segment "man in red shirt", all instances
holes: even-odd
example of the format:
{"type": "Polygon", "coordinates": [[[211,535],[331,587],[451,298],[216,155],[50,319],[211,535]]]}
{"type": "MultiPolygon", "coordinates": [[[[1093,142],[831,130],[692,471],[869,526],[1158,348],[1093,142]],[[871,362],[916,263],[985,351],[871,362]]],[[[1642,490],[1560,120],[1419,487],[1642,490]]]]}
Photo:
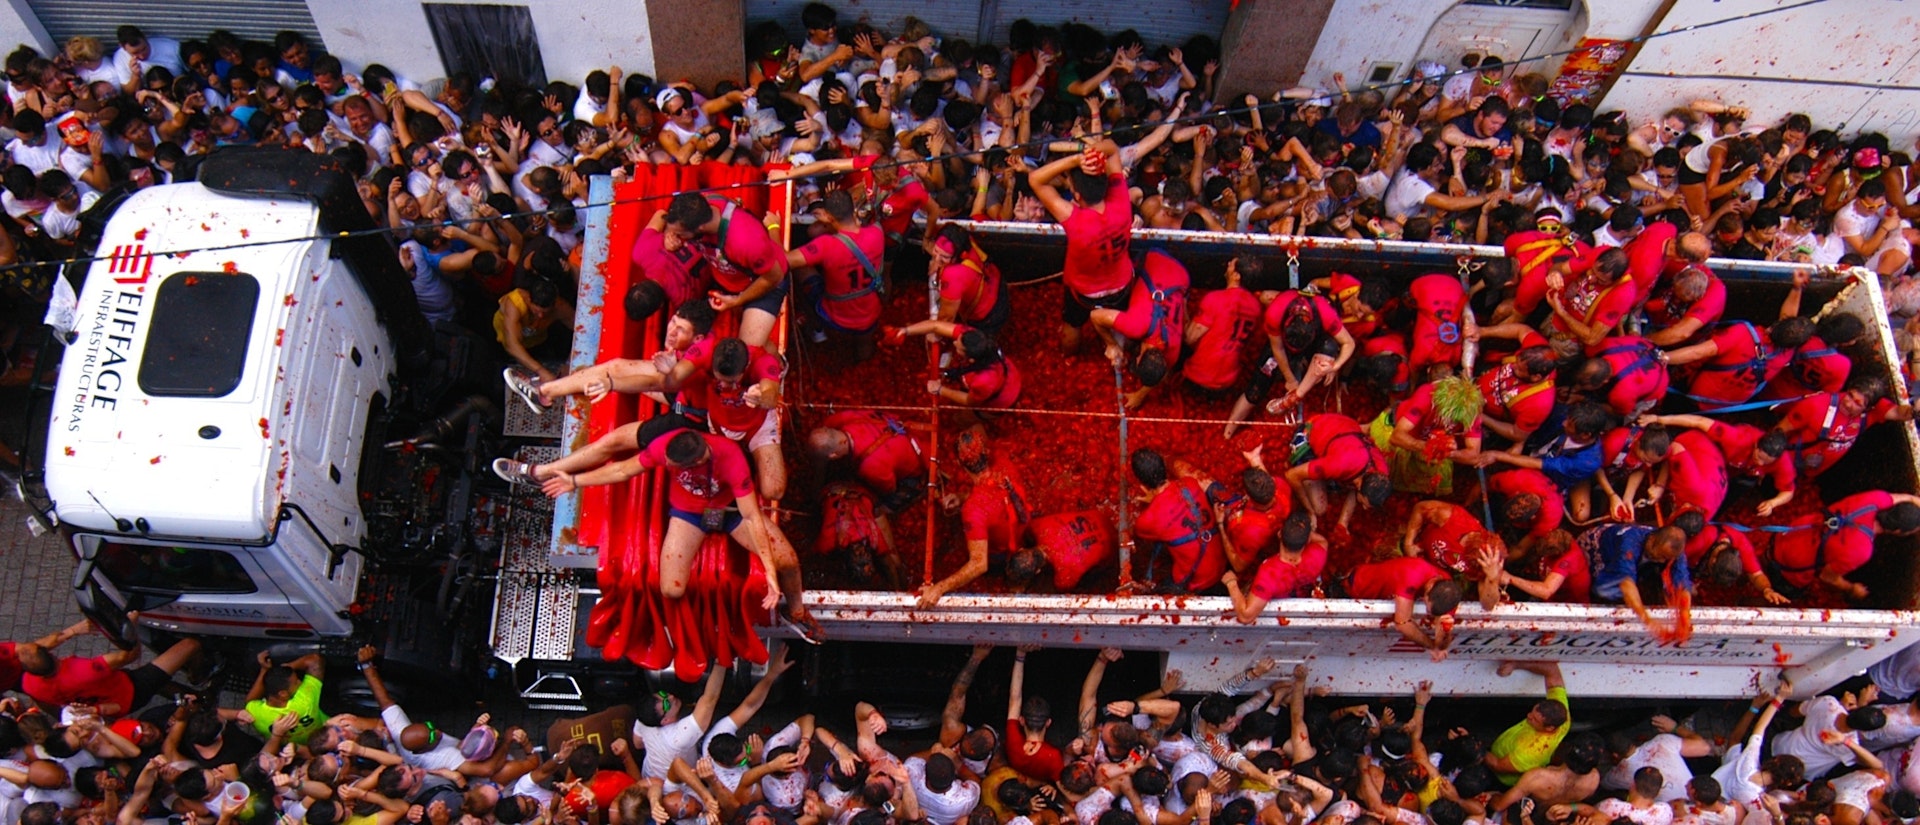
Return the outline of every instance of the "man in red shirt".
{"type": "Polygon", "coordinates": [[[1324,571],[1328,555],[1326,539],[1312,532],[1311,520],[1304,511],[1288,516],[1282,529],[1279,551],[1261,562],[1250,583],[1242,590],[1241,583],[1234,571],[1227,571],[1222,580],[1233,603],[1236,620],[1243,624],[1253,624],[1269,602],[1276,599],[1309,597],[1324,571]]]}
{"type": "Polygon", "coordinates": [[[1375,334],[1381,327],[1379,310],[1387,305],[1390,298],[1390,289],[1384,279],[1376,277],[1360,278],[1344,273],[1334,272],[1326,278],[1315,279],[1311,282],[1332,300],[1339,310],[1341,323],[1356,340],[1363,340],[1375,334]]]}
{"type": "Polygon", "coordinates": [[[1702,265],[1690,264],[1685,268],[1653,289],[1644,306],[1650,331],[1646,336],[1658,346],[1669,347],[1694,339],[1701,331],[1719,320],[1725,311],[1726,285],[1702,265]]]}
{"type": "Polygon", "coordinates": [[[1752,486],[1762,479],[1770,480],[1775,495],[1757,505],[1756,512],[1763,517],[1770,516],[1775,509],[1791,500],[1795,492],[1797,474],[1786,434],[1743,424],[1732,424],[1696,415],[1643,416],[1638,423],[1645,426],[1657,423],[1672,427],[1684,427],[1703,432],[1723,453],[1729,484],[1752,486]]]}
{"type": "Polygon", "coordinates": [[[1505,556],[1504,543],[1493,533],[1467,508],[1444,501],[1428,500],[1417,503],[1412,509],[1402,537],[1402,551],[1405,555],[1424,557],[1438,566],[1470,581],[1477,581],[1481,570],[1476,560],[1482,553],[1494,550],[1505,556]]]}
{"type": "Polygon", "coordinates": [[[0,690],[18,690],[24,673],[20,657],[24,651],[30,656],[35,651],[43,652],[53,650],[73,638],[90,633],[93,627],[90,621],[83,620],[75,624],[30,642],[0,641],[0,690]]]}
{"type": "MultiPolygon", "coordinates": [[[[139,710],[171,682],[175,674],[195,660],[202,647],[197,640],[185,639],[175,643],[149,663],[135,667],[130,666],[142,655],[138,646],[95,657],[58,657],[48,651],[55,645],[34,644],[17,646],[15,651],[22,673],[19,688],[49,713],[57,717],[66,705],[77,704],[93,706],[105,719],[116,719],[139,710]]],[[[135,612],[128,615],[130,626],[138,622],[139,614],[135,612]]]]}
{"type": "Polygon", "coordinates": [[[1835,313],[1816,323],[1815,334],[1795,351],[1792,362],[1762,391],[1760,397],[1767,400],[1798,399],[1813,394],[1840,391],[1851,374],[1852,360],[1846,353],[1865,335],[1864,323],[1858,318],[1848,313],[1835,313]]]}
{"type": "Polygon", "coordinates": [[[1669,351],[1667,357],[1669,368],[1697,364],[1687,393],[1705,412],[1748,402],[1791,361],[1793,352],[1811,337],[1814,324],[1805,318],[1787,316],[1763,331],[1749,321],[1736,321],[1715,327],[1704,341],[1669,351]]]}
{"type": "Polygon", "coordinates": [[[1701,578],[1721,588],[1730,588],[1745,578],[1768,604],[1779,606],[1789,604],[1789,598],[1773,589],[1765,574],[1760,556],[1744,531],[1728,525],[1708,522],[1708,516],[1698,511],[1688,511],[1677,515],[1672,522],[1690,536],[1684,550],[1690,568],[1701,578]]]}
{"type": "Polygon", "coordinates": [[[664,232],[665,212],[657,213],[636,239],[630,255],[632,265],[629,276],[631,283],[625,301],[625,307],[629,320],[640,323],[664,307],[677,307],[696,298],[705,303],[704,294],[711,277],[705,260],[692,246],[682,245],[672,253],[667,250],[664,232]]]}
{"type": "Polygon", "coordinates": [[[1363,501],[1371,510],[1383,506],[1392,491],[1388,462],[1361,424],[1349,417],[1333,412],[1311,417],[1294,437],[1294,449],[1284,476],[1288,485],[1315,517],[1325,516],[1329,508],[1329,487],[1352,490],[1344,503],[1337,521],[1338,528],[1345,528],[1358,504],[1363,501]]]}
{"type": "Polygon", "coordinates": [[[910,505],[924,493],[927,474],[922,450],[909,428],[891,414],[870,410],[853,409],[834,413],[808,435],[808,447],[813,456],[825,463],[850,458],[854,473],[878,498],[881,512],[898,512],[910,505]]]}
{"type": "MultiPolygon", "coordinates": [[[[1687,428],[1675,436],[1673,447],[1666,461],[1667,472],[1664,487],[1672,497],[1673,505],[1668,511],[1676,513],[1689,509],[1700,511],[1710,518],[1717,515],[1729,492],[1727,461],[1719,448],[1706,433],[1687,428]]],[[[1650,495],[1650,500],[1659,500],[1650,495]]]]}
{"type": "Polygon", "coordinates": [[[1442,274],[1427,274],[1414,279],[1408,287],[1408,303],[1415,311],[1409,369],[1414,380],[1424,380],[1428,366],[1460,364],[1465,344],[1478,338],[1477,325],[1468,306],[1466,289],[1456,276],[1442,274]]]}
{"type": "Polygon", "coordinates": [[[1185,341],[1192,352],[1183,368],[1183,373],[1189,382],[1205,390],[1217,392],[1229,390],[1240,382],[1245,372],[1245,347],[1261,325],[1262,308],[1256,296],[1240,284],[1242,279],[1250,275],[1257,277],[1260,271],[1259,260],[1249,255],[1238,255],[1227,264],[1225,289],[1209,292],[1200,299],[1198,313],[1186,324],[1185,341]]]}
{"type": "Polygon", "coordinates": [[[787,265],[796,270],[808,266],[814,270],[800,278],[803,293],[810,295],[815,317],[829,330],[854,338],[856,363],[872,355],[871,333],[879,326],[882,312],[882,265],[886,242],[880,227],[860,224],[850,195],[844,190],[832,190],[812,207],[817,236],[799,249],[787,252],[787,265]]]}
{"type": "Polygon", "coordinates": [[[1553,311],[1549,321],[1554,329],[1571,334],[1583,342],[1590,356],[1606,347],[1605,340],[1636,305],[1637,295],[1632,278],[1626,274],[1626,254],[1615,247],[1601,252],[1583,274],[1560,279],[1557,287],[1551,283],[1545,299],[1553,311]]]}
{"type": "Polygon", "coordinates": [[[1528,558],[1527,564],[1540,578],[1536,580],[1524,578],[1511,571],[1502,571],[1498,577],[1501,587],[1510,586],[1534,599],[1562,603],[1585,604],[1590,602],[1592,570],[1585,548],[1578,546],[1568,531],[1555,529],[1541,541],[1538,553],[1528,558]]]}
{"type": "Polygon", "coordinates": [[[1873,554],[1875,538],[1881,535],[1906,536],[1920,534],[1920,496],[1870,490],[1838,500],[1822,512],[1804,515],[1789,523],[1787,532],[1776,534],[1766,559],[1775,567],[1786,585],[1804,590],[1819,582],[1835,588],[1852,600],[1863,600],[1870,594],[1866,585],[1848,580],[1846,575],[1866,563],[1873,554]]]}
{"type": "Polygon", "coordinates": [[[967,229],[956,225],[946,225],[933,244],[931,268],[938,273],[940,291],[937,319],[966,324],[996,336],[1011,315],[1011,295],[997,265],[990,262],[967,229]]]}
{"type": "Polygon", "coordinates": [[[969,559],[957,572],[926,586],[915,604],[918,609],[929,609],[944,595],[966,586],[988,571],[991,558],[1004,558],[1013,551],[1023,534],[1032,515],[1030,498],[1016,472],[1006,461],[996,461],[990,451],[983,428],[976,427],[962,432],[958,440],[958,461],[969,477],[971,488],[964,500],[957,502],[969,559]]]}
{"type": "Polygon", "coordinates": [[[786,252],[772,238],[761,218],[745,211],[732,201],[718,195],[686,192],[674,196],[664,214],[663,230],[665,251],[676,254],[683,246],[691,244],[709,262],[717,291],[709,295],[709,302],[718,313],[741,309],[740,337],[751,345],[765,347],[789,289],[786,252]]]}
{"type": "Polygon", "coordinates": [[[1070,353],[1079,347],[1080,329],[1090,320],[1092,310],[1124,308],[1135,272],[1128,252],[1133,213],[1130,207],[1127,181],[1119,160],[1119,149],[1110,141],[1102,141],[1077,155],[1066,156],[1030,172],[1029,183],[1037,199],[1063,228],[1067,243],[1063,279],[1066,289],[1061,332],[1062,349],[1070,353]],[[1071,200],[1062,196],[1054,180],[1064,173],[1070,173],[1071,200]]]}
{"type": "Polygon", "coordinates": [[[1186,268],[1164,251],[1156,249],[1147,252],[1131,288],[1125,310],[1095,309],[1089,315],[1096,329],[1109,329],[1119,337],[1107,346],[1106,355],[1117,367],[1124,363],[1126,342],[1137,342],[1138,348],[1131,370],[1142,386],[1125,398],[1127,410],[1137,409],[1179,359],[1185,335],[1187,296],[1190,279],[1186,268]]]}
{"type": "Polygon", "coordinates": [[[1038,644],[1025,644],[1017,649],[1010,682],[1005,741],[1005,753],[1008,766],[1033,783],[1044,785],[1057,781],[1066,761],[1060,750],[1046,741],[1046,734],[1051,724],[1050,705],[1043,696],[1023,696],[1024,671],[1027,654],[1040,648],[1038,644]]]}
{"type": "Polygon", "coordinates": [[[1279,294],[1268,306],[1263,315],[1263,327],[1268,339],[1269,355],[1251,375],[1247,386],[1235,401],[1223,434],[1230,439],[1240,423],[1250,418],[1256,404],[1264,403],[1275,379],[1283,380],[1286,393],[1279,402],[1283,408],[1295,406],[1323,379],[1339,373],[1356,350],[1356,341],[1343,326],[1338,313],[1326,298],[1300,291],[1287,291],[1279,294]]]}
{"type": "Polygon", "coordinates": [[[690,580],[694,560],[707,534],[726,533],[760,558],[769,588],[761,607],[771,612],[784,594],[788,601],[788,618],[803,627],[816,627],[803,602],[797,556],[778,525],[761,508],[747,460],[737,445],[724,436],[685,429],[660,436],[632,457],[578,474],[555,472],[543,481],[543,490],[552,498],[589,486],[621,483],[649,470],[666,471],[672,482],[668,489],[668,524],[659,552],[661,596],[672,601],[683,597],[690,580]]]}
{"type": "Polygon", "coordinates": [[[1170,579],[1160,589],[1173,593],[1198,593],[1214,587],[1227,567],[1225,553],[1208,507],[1205,489],[1200,480],[1189,475],[1173,478],[1163,457],[1151,448],[1135,449],[1130,459],[1131,469],[1148,502],[1133,522],[1131,538],[1144,548],[1151,548],[1145,579],[1151,582],[1157,574],[1151,567],[1163,551],[1171,557],[1170,579]]]}
{"type": "MultiPolygon", "coordinates": [[[[1628,425],[1611,429],[1601,439],[1601,470],[1594,476],[1608,505],[1603,514],[1615,521],[1633,522],[1639,494],[1643,489],[1650,499],[1657,497],[1668,473],[1667,461],[1673,450],[1673,434],[1664,427],[1628,425]]],[[[1591,498],[1577,494],[1573,496],[1574,517],[1577,522],[1587,522],[1592,513],[1589,509],[1591,498]]]]}
{"type": "Polygon", "coordinates": [[[1355,567],[1342,582],[1347,595],[1356,600],[1393,600],[1394,606],[1391,624],[1403,637],[1429,651],[1432,661],[1443,661],[1453,640],[1454,614],[1462,599],[1462,590],[1445,571],[1423,557],[1396,556],[1385,560],[1363,563],[1355,567]],[[1414,618],[1416,600],[1425,600],[1431,631],[1425,629],[1414,618]]]}
{"type": "Polygon", "coordinates": [[[894,550],[891,530],[885,513],[877,512],[875,499],[864,485],[846,480],[835,480],[827,484],[822,493],[822,523],[814,547],[817,554],[843,556],[849,573],[859,582],[877,584],[888,589],[899,590],[903,585],[902,566],[894,550]]]}
{"type": "Polygon", "coordinates": [[[1533,555],[1547,537],[1561,526],[1565,508],[1564,497],[1548,476],[1532,468],[1516,467],[1492,475],[1488,481],[1487,492],[1496,502],[1494,508],[1503,518],[1500,534],[1512,549],[1512,556],[1522,558],[1533,555]]]}
{"type": "MultiPolygon", "coordinates": [[[[1628,257],[1628,273],[1634,280],[1637,293],[1650,295],[1676,253],[1678,247],[1679,229],[1675,224],[1662,220],[1654,220],[1623,247],[1628,257]]],[[[1706,240],[1704,236],[1698,236],[1702,243],[1706,240]]],[[[1699,260],[1704,261],[1707,257],[1704,253],[1699,260]]],[[[1707,253],[1712,250],[1708,244],[1707,253]]]]}
{"type": "Polygon", "coordinates": [[[1042,516],[1030,522],[1029,529],[1033,544],[1013,554],[1007,564],[1007,577],[1016,589],[1023,591],[1040,575],[1051,569],[1054,592],[1069,592],[1092,570],[1115,561],[1117,557],[1117,537],[1111,520],[1104,512],[1088,510],[1042,516]]]}
{"type": "Polygon", "coordinates": [[[1788,406],[1774,429],[1786,435],[1799,474],[1815,479],[1845,456],[1866,427],[1886,421],[1906,422],[1914,419],[1914,408],[1908,405],[1897,405],[1887,398],[1885,381],[1875,376],[1863,375],[1849,380],[1841,392],[1812,395],[1788,406]]]}
{"type": "Polygon", "coordinates": [[[1268,545],[1292,512],[1292,496],[1279,496],[1275,482],[1264,466],[1259,447],[1242,454],[1250,466],[1240,474],[1244,494],[1234,496],[1222,484],[1212,483],[1207,490],[1216,524],[1219,528],[1230,569],[1245,575],[1252,574],[1255,564],[1267,553],[1268,545]]]}
{"type": "Polygon", "coordinates": [[[1546,345],[1526,346],[1505,362],[1481,374],[1476,381],[1485,401],[1482,411],[1483,426],[1516,447],[1525,444],[1528,438],[1544,424],[1552,414],[1556,399],[1555,375],[1558,365],[1552,349],[1546,345]]]}
{"type": "Polygon", "coordinates": [[[705,419],[711,430],[740,445],[753,459],[762,499],[775,502],[784,497],[786,482],[785,462],[781,448],[781,417],[779,412],[784,363],[780,357],[735,338],[725,338],[715,345],[709,369],[698,372],[686,387],[683,404],[691,409],[691,416],[705,419]]]}
{"type": "Polygon", "coordinates": [[[1020,370],[1004,354],[995,340],[983,332],[963,324],[934,320],[920,321],[903,328],[891,328],[884,331],[882,341],[886,345],[898,345],[914,337],[930,334],[952,341],[955,358],[954,365],[942,370],[941,378],[927,380],[926,391],[949,403],[991,409],[1006,409],[1018,401],[1022,387],[1020,370]]]}
{"type": "Polygon", "coordinates": [[[1668,389],[1669,379],[1665,353],[1641,337],[1621,336],[1603,339],[1599,348],[1591,352],[1575,373],[1574,388],[1578,394],[1609,407],[1615,415],[1630,418],[1649,412],[1661,402],[1668,389]]]}
{"type": "Polygon", "coordinates": [[[1505,241],[1505,251],[1512,264],[1516,292],[1506,308],[1510,312],[1495,312],[1495,322],[1522,319],[1532,315],[1546,295],[1551,277],[1567,278],[1571,276],[1571,264],[1576,261],[1589,261],[1593,253],[1589,246],[1569,235],[1557,210],[1543,209],[1536,213],[1534,230],[1514,233],[1505,241]]]}

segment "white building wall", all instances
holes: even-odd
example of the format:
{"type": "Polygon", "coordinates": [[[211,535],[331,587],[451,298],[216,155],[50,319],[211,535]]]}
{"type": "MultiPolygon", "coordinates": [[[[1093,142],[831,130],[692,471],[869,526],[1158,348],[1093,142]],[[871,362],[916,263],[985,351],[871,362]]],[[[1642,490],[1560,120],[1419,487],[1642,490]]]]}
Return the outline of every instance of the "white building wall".
{"type": "MultiPolygon", "coordinates": [[[[619,64],[627,73],[655,74],[651,33],[645,3],[616,0],[531,0],[522,4],[529,7],[548,77],[578,85],[589,71],[619,64]]],[[[383,63],[416,83],[445,75],[421,2],[393,2],[389,0],[310,0],[308,5],[330,51],[352,70],[373,62],[383,63]]],[[[714,47],[739,51],[740,43],[714,43],[714,47]]],[[[0,5],[0,34],[6,30],[5,7],[0,5]]],[[[17,4],[23,0],[5,0],[17,4]]]]}
{"type": "MultiPolygon", "coordinates": [[[[532,0],[526,4],[531,8],[549,79],[560,80],[579,85],[589,71],[618,65],[627,73],[657,74],[647,4],[634,0],[532,0]]],[[[711,42],[711,48],[742,54],[743,47],[735,34],[711,42]]],[[[700,37],[700,32],[680,31],[675,34],[684,37],[700,37]]]]}
{"type": "Polygon", "coordinates": [[[421,3],[386,0],[309,0],[308,6],[329,53],[341,59],[348,71],[356,72],[372,62],[386,65],[402,77],[419,83],[445,75],[421,3]]]}
{"type": "Polygon", "coordinates": [[[32,46],[43,54],[53,54],[54,44],[24,0],[4,0],[0,5],[0,51],[9,52],[19,44],[32,46]]]}
{"type": "MultiPolygon", "coordinates": [[[[1865,131],[1886,132],[1896,148],[1906,149],[1920,126],[1920,91],[1911,83],[1920,60],[1920,9],[1899,0],[1836,0],[1812,6],[1650,40],[1606,97],[1603,108],[1620,109],[1637,119],[1653,117],[1675,104],[1702,97],[1750,107],[1752,125],[1770,124],[1795,111],[1809,114],[1817,128],[1832,128],[1844,135],[1865,131]]],[[[1658,29],[1663,32],[1792,4],[1783,0],[1679,0],[1658,29]]]]}

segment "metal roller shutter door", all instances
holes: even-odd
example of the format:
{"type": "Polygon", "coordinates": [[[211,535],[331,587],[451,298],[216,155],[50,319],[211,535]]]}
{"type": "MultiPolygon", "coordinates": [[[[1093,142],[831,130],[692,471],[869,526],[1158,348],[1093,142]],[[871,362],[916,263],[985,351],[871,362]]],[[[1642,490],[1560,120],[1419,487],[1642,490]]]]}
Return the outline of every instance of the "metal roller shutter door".
{"type": "MultiPolygon", "coordinates": [[[[938,37],[973,40],[979,30],[981,3],[976,0],[953,2],[946,0],[863,0],[857,6],[838,0],[828,0],[828,5],[836,7],[842,25],[864,21],[884,31],[897,34],[902,28],[902,20],[910,15],[925,21],[938,37]]],[[[795,42],[805,36],[805,30],[800,21],[802,8],[811,0],[747,0],[745,17],[748,27],[769,20],[780,23],[795,42]]]]}
{"type": "Polygon", "coordinates": [[[112,0],[27,0],[26,4],[58,45],[73,36],[90,35],[100,39],[110,50],[114,48],[114,29],[123,24],[135,24],[148,34],[184,39],[203,39],[214,29],[225,29],[245,38],[270,41],[279,30],[299,31],[319,51],[325,46],[305,0],[112,0]]]}
{"type": "Polygon", "coordinates": [[[1182,44],[1194,35],[1204,35],[1218,41],[1227,22],[1233,0],[1161,0],[1155,3],[1121,3],[1108,0],[1029,0],[1025,2],[998,0],[996,17],[992,22],[991,42],[1004,44],[1010,27],[1015,20],[1025,18],[1039,25],[1056,25],[1069,22],[1083,23],[1109,35],[1131,28],[1138,32],[1149,47],[1182,44]]]}
{"type": "MultiPolygon", "coordinates": [[[[926,22],[939,37],[979,40],[984,29],[986,42],[1003,45],[1012,22],[1023,17],[1045,26],[1079,21],[1109,34],[1132,28],[1150,45],[1179,44],[1198,33],[1218,39],[1231,12],[1232,0],[1164,0],[1155,4],[1118,3],[1105,0],[864,0],[856,5],[844,2],[828,2],[839,10],[843,22],[864,20],[890,33],[899,33],[902,19],[910,14],[926,22]]],[[[746,19],[749,26],[769,19],[780,23],[795,40],[804,35],[799,13],[809,0],[746,0],[746,19]]]]}

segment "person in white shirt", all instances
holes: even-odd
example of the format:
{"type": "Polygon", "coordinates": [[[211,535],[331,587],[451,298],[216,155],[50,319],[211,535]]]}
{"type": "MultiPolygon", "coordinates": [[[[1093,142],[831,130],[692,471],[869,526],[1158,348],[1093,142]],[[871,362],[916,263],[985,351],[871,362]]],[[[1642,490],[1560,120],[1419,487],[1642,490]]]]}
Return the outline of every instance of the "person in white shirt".
{"type": "Polygon", "coordinates": [[[726,674],[726,669],[713,668],[709,673],[702,693],[689,714],[681,698],[668,691],[660,691],[635,706],[635,721],[632,729],[634,746],[644,749],[643,776],[652,779],[665,779],[674,760],[680,759],[690,764],[697,760],[698,746],[711,724],[726,674]]]}
{"type": "Polygon", "coordinates": [[[29,109],[15,113],[12,124],[17,136],[6,144],[5,148],[14,164],[28,168],[37,176],[58,166],[60,153],[63,146],[39,112],[29,109]]]}
{"type": "Polygon", "coordinates": [[[1655,797],[1662,792],[1665,782],[1658,767],[1643,767],[1635,771],[1628,795],[1625,799],[1604,799],[1595,806],[1580,806],[1583,816],[1590,810],[1596,810],[1607,820],[1629,819],[1640,825],[1671,825],[1674,815],[1672,806],[1659,802],[1655,797]]]}
{"type": "Polygon", "coordinates": [[[1800,758],[1808,778],[1819,778],[1841,764],[1854,765],[1861,750],[1858,733],[1877,730],[1885,725],[1886,716],[1881,708],[1870,706],[1848,710],[1833,696],[1820,696],[1802,703],[1797,712],[1806,718],[1800,727],[1777,736],[1772,750],[1775,755],[1790,755],[1800,758]]]}
{"type": "Polygon", "coordinates": [[[1871,666],[1866,675],[1879,690],[1882,697],[1898,700],[1920,695],[1920,645],[1911,645],[1871,666]]]}
{"type": "Polygon", "coordinates": [[[182,60],[179,41],[165,37],[148,37],[135,25],[121,25],[116,31],[116,38],[120,46],[112,60],[115,82],[123,88],[138,84],[147,67],[159,66],[166,68],[177,78],[187,72],[182,60]]]}
{"type": "Polygon", "coordinates": [[[387,165],[395,163],[399,160],[395,154],[396,140],[388,125],[378,121],[370,104],[364,97],[350,97],[341,104],[341,115],[330,115],[331,123],[341,137],[365,144],[372,163],[379,165],[387,165]]]}
{"type": "MultiPolygon", "coordinates": [[[[932,825],[960,825],[980,800],[980,787],[978,783],[959,776],[955,758],[946,748],[936,745],[933,752],[925,757],[910,757],[904,763],[925,816],[932,825]]],[[[1111,791],[1106,796],[1111,802],[1111,791]]]]}
{"type": "Polygon", "coordinates": [[[634,745],[645,750],[642,774],[650,779],[666,779],[676,758],[691,766],[698,760],[701,742],[706,741],[710,727],[716,733],[732,734],[758,711],[765,702],[773,683],[792,665],[784,650],[773,650],[767,671],[740,705],[717,726],[713,720],[721,688],[725,681],[726,669],[716,668],[710,671],[703,692],[690,713],[682,717],[686,709],[680,697],[666,691],[661,691],[635,707],[634,745]]]}
{"type": "Polygon", "coordinates": [[[1603,776],[1601,787],[1613,790],[1631,790],[1637,770],[1646,767],[1657,768],[1663,778],[1663,785],[1655,796],[1657,801],[1666,803],[1687,798],[1687,784],[1694,777],[1685,759],[1709,756],[1712,750],[1711,743],[1689,730],[1681,727],[1671,718],[1664,715],[1655,715],[1650,722],[1660,733],[1627,753],[1603,776]]]}
{"type": "MultiPolygon", "coordinates": [[[[1420,143],[1409,149],[1401,177],[1389,187],[1383,205],[1389,217],[1400,222],[1412,217],[1432,216],[1437,212],[1452,212],[1478,207],[1496,195],[1452,196],[1440,193],[1439,187],[1447,170],[1446,160],[1438,149],[1428,143],[1420,143]]],[[[1451,173],[1456,175],[1461,171],[1457,168],[1451,173]]]]}
{"type": "MultiPolygon", "coordinates": [[[[358,653],[358,666],[380,710],[380,716],[389,738],[397,746],[396,751],[406,765],[430,771],[451,770],[470,777],[490,777],[505,764],[509,749],[497,746],[485,761],[471,761],[462,753],[459,743],[435,728],[432,722],[414,723],[404,710],[393,701],[378,671],[377,650],[371,646],[363,646],[358,653]]],[[[475,727],[485,727],[490,717],[483,713],[475,722],[475,727]]]]}
{"type": "Polygon", "coordinates": [[[81,80],[90,84],[95,82],[104,81],[120,85],[114,67],[107,57],[104,46],[98,39],[88,36],[76,36],[68,40],[64,48],[64,53],[72,65],[75,75],[81,80]]]}
{"type": "Polygon", "coordinates": [[[100,193],[89,190],[83,192],[81,186],[63,171],[58,169],[50,169],[39,176],[37,183],[40,194],[52,201],[41,217],[41,229],[49,239],[60,240],[74,236],[80,228],[79,215],[94,205],[100,197],[100,193]]]}

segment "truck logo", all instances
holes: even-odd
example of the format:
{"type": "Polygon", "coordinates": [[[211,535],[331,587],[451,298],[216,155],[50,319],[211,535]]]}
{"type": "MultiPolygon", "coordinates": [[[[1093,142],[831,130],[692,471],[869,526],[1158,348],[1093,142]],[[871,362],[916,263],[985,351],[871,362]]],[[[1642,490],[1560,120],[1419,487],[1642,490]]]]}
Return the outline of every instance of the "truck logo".
{"type": "Polygon", "coordinates": [[[153,256],[145,252],[144,245],[116,245],[109,257],[108,272],[117,276],[114,281],[120,284],[143,284],[150,278],[153,262],[153,256]]]}
{"type": "Polygon", "coordinates": [[[94,309],[91,325],[84,329],[85,340],[76,346],[83,354],[79,361],[74,395],[63,403],[66,414],[65,430],[70,433],[79,432],[87,411],[95,409],[115,410],[124,385],[123,365],[128,363],[139,336],[145,297],[145,284],[151,276],[153,261],[142,245],[118,245],[109,259],[108,271],[117,286],[102,292],[94,309]]]}

